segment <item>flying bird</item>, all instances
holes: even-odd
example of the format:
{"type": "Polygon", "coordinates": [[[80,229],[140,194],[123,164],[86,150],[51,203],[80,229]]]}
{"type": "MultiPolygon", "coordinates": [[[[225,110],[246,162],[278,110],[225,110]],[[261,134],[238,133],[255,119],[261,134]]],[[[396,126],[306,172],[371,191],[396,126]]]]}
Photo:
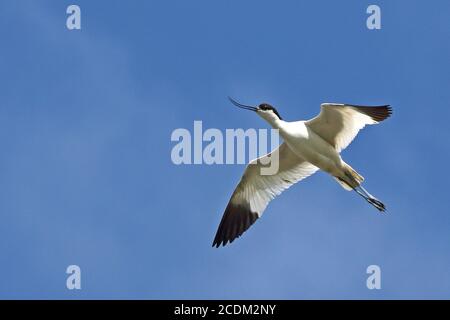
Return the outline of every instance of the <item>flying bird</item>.
{"type": "Polygon", "coordinates": [[[305,121],[284,121],[274,107],[266,103],[255,106],[244,105],[229,98],[232,103],[237,107],[255,112],[279,132],[284,141],[280,146],[270,153],[250,162],[231,197],[223,215],[213,242],[213,248],[230,243],[243,234],[263,213],[269,202],[286,189],[320,169],[331,175],[343,188],[349,191],[353,190],[381,212],[386,210],[385,205],[361,186],[364,178],[342,159],[340,152],[348,146],[365,125],[377,124],[390,116],[392,112],[390,105],[374,106],[366,106],[332,103],[323,103],[319,114],[312,119],[305,121]],[[271,159],[278,159],[278,171],[272,175],[262,175],[261,170],[271,159]]]}

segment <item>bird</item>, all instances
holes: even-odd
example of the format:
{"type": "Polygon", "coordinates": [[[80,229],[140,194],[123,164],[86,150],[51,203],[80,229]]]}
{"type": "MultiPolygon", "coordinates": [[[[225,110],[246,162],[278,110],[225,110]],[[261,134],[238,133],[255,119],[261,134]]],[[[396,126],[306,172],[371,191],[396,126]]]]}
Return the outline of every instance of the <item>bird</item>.
{"type": "Polygon", "coordinates": [[[231,243],[240,236],[261,217],[270,201],[294,184],[310,176],[320,169],[333,177],[345,190],[354,191],[381,212],[386,212],[386,205],[362,187],[363,177],[341,158],[341,153],[366,125],[377,124],[391,116],[392,110],[391,105],[367,106],[338,103],[322,103],[320,113],[315,117],[306,121],[284,121],[275,107],[267,103],[262,103],[257,106],[245,105],[238,102],[230,97],[228,97],[232,104],[242,109],[253,111],[271,125],[273,129],[277,129],[284,142],[271,152],[259,158],[250,161],[245,170],[226,207],[215,236],[212,246],[217,248],[231,243]],[[261,175],[261,169],[271,159],[278,159],[278,169],[276,173],[271,175],[261,175]]]}

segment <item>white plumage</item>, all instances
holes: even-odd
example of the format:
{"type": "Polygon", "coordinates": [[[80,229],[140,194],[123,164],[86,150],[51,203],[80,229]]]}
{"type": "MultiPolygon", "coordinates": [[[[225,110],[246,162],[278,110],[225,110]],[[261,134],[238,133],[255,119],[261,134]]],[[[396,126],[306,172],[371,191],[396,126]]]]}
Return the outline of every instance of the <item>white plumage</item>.
{"type": "Polygon", "coordinates": [[[355,191],[371,204],[381,211],[386,211],[383,203],[368,193],[361,185],[364,179],[356,171],[343,161],[339,153],[348,146],[362,128],[366,125],[376,124],[390,116],[392,110],[388,105],[371,107],[342,104],[325,103],[321,105],[321,111],[317,117],[307,121],[301,121],[289,122],[282,120],[277,110],[264,102],[257,107],[243,105],[230,98],[231,102],[241,108],[254,111],[264,119],[274,128],[278,129],[284,141],[279,147],[270,153],[258,159],[252,160],[247,167],[226,208],[215,237],[213,246],[225,245],[241,235],[246,230],[262,215],[269,202],[283,191],[299,181],[311,175],[320,169],[328,173],[334,178],[346,189],[355,191]],[[261,175],[263,164],[269,163],[267,157],[274,161],[278,160],[278,171],[272,175],[261,175]]]}

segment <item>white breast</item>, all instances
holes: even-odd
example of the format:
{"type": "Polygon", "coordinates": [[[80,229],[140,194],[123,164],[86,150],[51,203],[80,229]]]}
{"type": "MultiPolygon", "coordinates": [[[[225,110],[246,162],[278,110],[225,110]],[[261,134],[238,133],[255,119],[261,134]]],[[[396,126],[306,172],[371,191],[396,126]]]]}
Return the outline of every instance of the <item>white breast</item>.
{"type": "Polygon", "coordinates": [[[294,153],[323,170],[332,174],[338,170],[341,163],[341,159],[337,151],[326,141],[305,125],[304,121],[298,121],[294,122],[284,122],[280,129],[280,134],[294,153]]]}

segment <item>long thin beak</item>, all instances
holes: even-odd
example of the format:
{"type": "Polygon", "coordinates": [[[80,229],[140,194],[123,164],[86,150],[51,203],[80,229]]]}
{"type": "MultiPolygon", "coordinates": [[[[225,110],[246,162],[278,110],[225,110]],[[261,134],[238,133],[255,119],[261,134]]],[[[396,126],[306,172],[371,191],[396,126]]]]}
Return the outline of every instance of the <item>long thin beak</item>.
{"type": "Polygon", "coordinates": [[[257,110],[258,112],[258,108],[251,106],[241,104],[236,101],[230,97],[228,97],[231,102],[232,103],[236,106],[240,108],[256,112],[257,110]]]}

